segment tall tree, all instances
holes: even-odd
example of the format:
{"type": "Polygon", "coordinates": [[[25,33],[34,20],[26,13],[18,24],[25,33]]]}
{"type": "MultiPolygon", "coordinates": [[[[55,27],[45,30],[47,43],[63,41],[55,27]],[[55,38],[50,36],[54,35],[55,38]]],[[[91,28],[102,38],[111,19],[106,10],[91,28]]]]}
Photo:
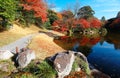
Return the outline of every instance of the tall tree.
{"type": "Polygon", "coordinates": [[[80,5],[79,0],[76,0],[76,1],[73,7],[73,12],[74,16],[77,16],[78,11],[80,7],[80,5]]]}
{"type": "Polygon", "coordinates": [[[14,21],[16,14],[16,9],[17,11],[16,4],[17,6],[16,0],[0,0],[0,20],[1,18],[0,23],[0,29],[4,29],[9,28],[10,24],[9,26],[10,23],[8,23],[14,21]]]}
{"type": "Polygon", "coordinates": [[[88,19],[88,18],[93,16],[95,13],[90,6],[85,6],[81,8],[80,8],[77,14],[78,18],[83,18],[88,19]]]}
{"type": "Polygon", "coordinates": [[[16,1],[10,0],[0,0],[0,16],[2,19],[6,19],[10,21],[14,20],[15,18],[17,8],[16,7],[16,1]]]}
{"type": "Polygon", "coordinates": [[[34,16],[37,18],[41,18],[44,23],[47,19],[47,7],[45,3],[44,4],[43,0],[22,0],[22,2],[21,6],[23,6],[24,10],[31,11],[32,11],[34,12],[34,16]]]}
{"type": "Polygon", "coordinates": [[[65,11],[61,11],[63,12],[61,13],[63,17],[63,20],[66,20],[70,18],[73,18],[74,16],[72,12],[73,11],[67,10],[63,10],[65,11]]]}
{"type": "Polygon", "coordinates": [[[117,15],[117,18],[120,18],[120,10],[117,15]]]}
{"type": "Polygon", "coordinates": [[[58,19],[57,14],[57,13],[52,10],[48,9],[48,15],[47,16],[50,22],[50,24],[51,24],[56,20],[58,19]]]}
{"type": "Polygon", "coordinates": [[[106,20],[104,15],[101,19],[101,22],[105,22],[106,20]]]}

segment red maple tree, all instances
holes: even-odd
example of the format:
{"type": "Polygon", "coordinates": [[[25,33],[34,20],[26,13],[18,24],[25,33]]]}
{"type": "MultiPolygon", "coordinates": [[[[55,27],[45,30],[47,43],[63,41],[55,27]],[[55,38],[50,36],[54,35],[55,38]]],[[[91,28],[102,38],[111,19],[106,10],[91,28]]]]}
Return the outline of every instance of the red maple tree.
{"type": "Polygon", "coordinates": [[[23,6],[23,9],[29,11],[33,11],[34,12],[34,16],[39,18],[40,17],[44,23],[47,19],[47,7],[45,3],[41,0],[21,0],[22,4],[20,5],[23,6]]]}
{"type": "Polygon", "coordinates": [[[75,20],[74,24],[77,25],[78,25],[78,24],[82,26],[82,28],[89,28],[90,26],[89,22],[85,19],[79,19],[75,20]]]}
{"type": "Polygon", "coordinates": [[[94,28],[100,28],[101,27],[101,23],[97,18],[94,18],[90,19],[90,26],[94,28]]]}

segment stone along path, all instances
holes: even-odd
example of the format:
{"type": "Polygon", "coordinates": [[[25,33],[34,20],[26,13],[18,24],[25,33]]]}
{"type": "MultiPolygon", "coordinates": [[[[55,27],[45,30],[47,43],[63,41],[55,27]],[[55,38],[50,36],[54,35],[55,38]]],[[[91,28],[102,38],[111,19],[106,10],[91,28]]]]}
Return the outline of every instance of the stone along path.
{"type": "Polygon", "coordinates": [[[29,35],[17,40],[17,41],[11,43],[2,47],[0,47],[0,50],[8,50],[12,52],[13,53],[17,52],[16,51],[16,47],[18,47],[19,50],[22,48],[26,47],[30,42],[33,36],[35,36],[35,34],[31,34],[29,35]]]}

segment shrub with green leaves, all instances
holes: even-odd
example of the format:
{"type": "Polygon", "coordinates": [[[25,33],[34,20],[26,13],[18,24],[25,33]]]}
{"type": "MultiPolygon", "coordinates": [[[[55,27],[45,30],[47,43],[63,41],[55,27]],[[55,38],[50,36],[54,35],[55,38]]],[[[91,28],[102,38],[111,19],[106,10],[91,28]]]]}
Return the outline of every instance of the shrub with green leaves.
{"type": "Polygon", "coordinates": [[[1,21],[0,19],[1,25],[0,23],[1,28],[8,28],[6,27],[11,25],[9,25],[10,23],[11,22],[15,19],[17,7],[16,8],[17,5],[16,0],[0,0],[0,15],[1,21]]]}

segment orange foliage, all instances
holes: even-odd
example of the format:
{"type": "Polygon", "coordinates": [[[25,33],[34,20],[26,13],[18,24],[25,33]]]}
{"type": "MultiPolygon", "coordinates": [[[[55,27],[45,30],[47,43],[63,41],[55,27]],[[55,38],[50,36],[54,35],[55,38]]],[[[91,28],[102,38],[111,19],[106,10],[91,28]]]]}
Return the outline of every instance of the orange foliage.
{"type": "Polygon", "coordinates": [[[57,17],[61,20],[62,18],[62,14],[61,13],[57,13],[57,17]]]}
{"type": "Polygon", "coordinates": [[[45,3],[41,0],[21,0],[22,2],[21,6],[23,6],[24,10],[31,11],[35,12],[34,13],[35,18],[36,17],[40,17],[44,23],[47,19],[47,8],[45,3]]]}
{"type": "Polygon", "coordinates": [[[92,18],[90,21],[90,26],[96,28],[100,28],[101,26],[101,22],[96,18],[92,18]]]}

